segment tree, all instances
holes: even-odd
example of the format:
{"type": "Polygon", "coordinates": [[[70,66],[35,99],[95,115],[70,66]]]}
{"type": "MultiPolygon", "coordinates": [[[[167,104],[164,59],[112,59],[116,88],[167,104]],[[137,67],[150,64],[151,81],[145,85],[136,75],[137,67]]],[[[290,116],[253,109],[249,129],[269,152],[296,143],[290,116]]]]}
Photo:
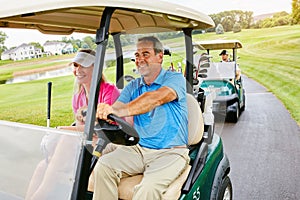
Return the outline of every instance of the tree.
{"type": "Polygon", "coordinates": [[[289,25],[292,20],[292,19],[290,15],[285,15],[287,16],[281,16],[276,18],[275,21],[277,26],[289,25]]]}
{"type": "Polygon", "coordinates": [[[2,53],[3,52],[7,50],[7,47],[4,46],[4,43],[8,36],[4,33],[5,32],[0,31],[0,56],[2,53]]]}
{"type": "Polygon", "coordinates": [[[42,52],[44,52],[44,48],[40,43],[36,42],[32,42],[28,44],[32,45],[33,45],[33,46],[42,50],[42,52]]]}
{"type": "Polygon", "coordinates": [[[244,17],[242,21],[241,22],[242,25],[240,26],[245,29],[249,29],[251,26],[253,19],[253,12],[251,11],[248,11],[244,12],[244,17]]]}
{"type": "Polygon", "coordinates": [[[233,27],[235,23],[239,23],[242,29],[249,29],[253,20],[253,16],[252,18],[253,12],[251,11],[244,11],[246,12],[239,10],[233,10],[231,11],[226,11],[215,14],[210,15],[210,16],[213,20],[215,24],[222,24],[223,27],[225,32],[230,31],[232,31],[233,27]]]}
{"type": "Polygon", "coordinates": [[[223,18],[221,23],[223,27],[225,33],[226,32],[231,31],[233,26],[235,22],[234,17],[235,19],[235,17],[228,15],[230,16],[227,16],[223,18]]]}
{"type": "Polygon", "coordinates": [[[269,28],[277,26],[289,25],[292,20],[291,17],[291,15],[284,11],[280,12],[278,12],[273,15],[271,16],[273,17],[266,18],[257,22],[254,26],[254,28],[269,28]]]}
{"type": "Polygon", "coordinates": [[[267,18],[263,20],[262,20],[261,24],[261,28],[270,28],[275,26],[275,23],[273,19],[271,18],[267,18]]]}
{"type": "Polygon", "coordinates": [[[300,24],[300,0],[293,0],[292,3],[292,24],[300,24]]]}
{"type": "Polygon", "coordinates": [[[95,38],[90,36],[87,36],[83,38],[83,43],[84,43],[82,47],[83,48],[87,48],[85,47],[92,49],[96,49],[97,44],[96,46],[95,42],[95,38]]]}
{"type": "Polygon", "coordinates": [[[67,43],[71,43],[73,47],[73,49],[75,52],[79,49],[84,47],[81,47],[85,44],[84,43],[82,40],[78,39],[74,39],[74,38],[72,35],[69,39],[66,37],[62,37],[62,40],[60,41],[67,43]]]}

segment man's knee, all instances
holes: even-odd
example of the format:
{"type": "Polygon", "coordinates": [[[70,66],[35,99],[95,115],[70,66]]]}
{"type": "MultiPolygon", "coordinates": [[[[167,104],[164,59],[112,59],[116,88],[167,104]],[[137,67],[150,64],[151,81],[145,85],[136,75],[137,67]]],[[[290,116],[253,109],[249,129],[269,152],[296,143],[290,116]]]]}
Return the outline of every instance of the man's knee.
{"type": "Polygon", "coordinates": [[[106,167],[102,164],[99,162],[97,162],[94,169],[94,175],[96,178],[97,180],[98,178],[99,177],[103,176],[103,172],[106,171],[106,167]]]}
{"type": "Polygon", "coordinates": [[[142,182],[142,183],[135,186],[134,191],[133,199],[131,200],[137,200],[142,198],[147,199],[161,199],[162,193],[161,195],[162,188],[163,186],[158,183],[152,182],[142,182]]]}
{"type": "Polygon", "coordinates": [[[107,178],[115,178],[119,180],[120,181],[121,176],[121,172],[119,172],[109,167],[102,163],[103,162],[98,161],[96,165],[94,171],[96,180],[97,179],[103,179],[105,180],[107,178]]]}

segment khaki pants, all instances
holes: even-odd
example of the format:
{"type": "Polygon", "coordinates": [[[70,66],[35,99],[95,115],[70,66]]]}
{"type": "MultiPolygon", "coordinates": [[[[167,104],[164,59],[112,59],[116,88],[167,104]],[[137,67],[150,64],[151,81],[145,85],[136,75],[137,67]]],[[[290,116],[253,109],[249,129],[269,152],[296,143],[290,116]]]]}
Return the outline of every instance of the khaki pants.
{"type": "Polygon", "coordinates": [[[97,163],[94,170],[95,174],[95,187],[93,200],[118,200],[118,185],[122,177],[139,174],[143,174],[144,176],[140,184],[135,186],[133,200],[139,200],[143,199],[148,200],[159,200],[168,187],[181,173],[189,163],[188,149],[182,148],[163,149],[159,150],[144,148],[138,145],[133,146],[119,146],[116,150],[101,157],[97,163]]]}

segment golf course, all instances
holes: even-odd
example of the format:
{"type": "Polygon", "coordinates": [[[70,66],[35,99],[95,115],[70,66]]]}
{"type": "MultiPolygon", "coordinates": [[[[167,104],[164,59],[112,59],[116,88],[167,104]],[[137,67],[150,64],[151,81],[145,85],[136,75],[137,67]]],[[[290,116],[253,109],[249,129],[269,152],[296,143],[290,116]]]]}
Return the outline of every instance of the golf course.
{"type": "MultiPolygon", "coordinates": [[[[300,125],[300,56],[298,55],[300,51],[300,24],[293,26],[285,26],[262,29],[244,29],[239,33],[228,32],[221,34],[209,33],[193,35],[193,41],[220,39],[236,39],[241,41],[243,48],[238,51],[239,58],[238,62],[244,76],[246,76],[258,82],[264,86],[280,100],[290,113],[293,119],[300,125]]],[[[32,124],[46,126],[47,106],[47,82],[52,81],[51,123],[51,127],[71,124],[74,120],[71,104],[74,82],[74,78],[71,73],[70,75],[46,79],[36,80],[18,83],[0,85],[0,120],[4,120],[32,124]]],[[[14,62],[6,62],[0,61],[0,81],[19,75],[25,74],[67,66],[74,54],[58,56],[14,62]]],[[[162,41],[172,49],[177,49],[178,43],[183,42],[181,38],[179,39],[173,39],[162,41]]],[[[109,81],[114,82],[114,78],[111,74],[115,67],[111,66],[105,69],[104,73],[109,81]]],[[[172,62],[176,64],[184,61],[184,56],[179,54],[172,55],[172,62]]],[[[127,66],[125,74],[131,73],[135,63],[129,62],[127,66]]],[[[215,62],[220,59],[217,53],[212,58],[215,62]]],[[[165,62],[169,62],[169,58],[166,57],[165,62]]],[[[258,116],[260,111],[258,110],[258,116]]]]}

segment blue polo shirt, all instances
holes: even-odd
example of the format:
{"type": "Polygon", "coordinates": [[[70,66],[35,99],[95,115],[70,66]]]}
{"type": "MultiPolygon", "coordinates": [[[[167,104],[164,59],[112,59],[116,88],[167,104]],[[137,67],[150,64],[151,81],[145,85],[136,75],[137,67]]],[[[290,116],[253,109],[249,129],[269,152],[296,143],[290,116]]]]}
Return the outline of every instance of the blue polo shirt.
{"type": "Polygon", "coordinates": [[[159,75],[151,85],[146,85],[142,77],[130,82],[122,91],[118,99],[119,102],[128,103],[137,98],[145,92],[154,91],[164,86],[174,89],[178,98],[170,102],[157,107],[147,113],[134,116],[134,126],[140,137],[139,144],[143,147],[154,149],[170,148],[174,146],[186,145],[188,141],[188,130],[186,94],[186,83],[185,79],[181,73],[172,72],[162,69],[159,75]]]}

